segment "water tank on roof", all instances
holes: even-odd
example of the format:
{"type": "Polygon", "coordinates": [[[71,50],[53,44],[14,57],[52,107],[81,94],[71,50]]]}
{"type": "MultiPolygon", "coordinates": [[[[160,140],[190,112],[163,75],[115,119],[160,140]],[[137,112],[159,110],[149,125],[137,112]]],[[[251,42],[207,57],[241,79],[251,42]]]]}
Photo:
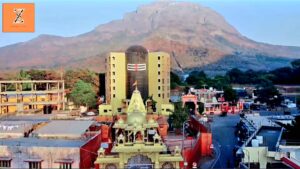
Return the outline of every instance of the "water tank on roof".
{"type": "Polygon", "coordinates": [[[256,136],[256,138],[259,142],[259,144],[263,144],[263,136],[256,136]]]}
{"type": "Polygon", "coordinates": [[[259,140],[255,139],[252,139],[251,143],[252,147],[259,147],[259,140]]]}

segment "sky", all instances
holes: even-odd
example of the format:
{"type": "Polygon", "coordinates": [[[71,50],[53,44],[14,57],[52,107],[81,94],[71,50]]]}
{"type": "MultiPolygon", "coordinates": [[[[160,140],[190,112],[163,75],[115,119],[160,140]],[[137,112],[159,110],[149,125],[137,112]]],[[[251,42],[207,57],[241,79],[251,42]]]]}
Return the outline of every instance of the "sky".
{"type": "MultiPolygon", "coordinates": [[[[156,0],[0,0],[0,3],[17,2],[35,2],[36,24],[34,33],[6,33],[0,32],[0,47],[29,40],[43,34],[49,34],[69,37],[74,36],[91,31],[99,25],[114,20],[122,18],[124,14],[135,10],[141,5],[148,4],[156,0]]],[[[296,46],[300,46],[300,0],[188,0],[211,8],[219,13],[244,36],[256,41],[279,45],[296,46]]],[[[0,27],[2,30],[2,12],[0,14],[0,27]]],[[[0,10],[2,11],[2,4],[0,10]]]]}

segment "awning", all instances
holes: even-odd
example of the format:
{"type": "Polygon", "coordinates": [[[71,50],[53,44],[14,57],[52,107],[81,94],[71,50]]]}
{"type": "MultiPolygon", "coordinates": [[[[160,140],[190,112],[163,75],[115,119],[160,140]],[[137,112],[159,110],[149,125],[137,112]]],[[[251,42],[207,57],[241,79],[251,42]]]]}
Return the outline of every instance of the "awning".
{"type": "Polygon", "coordinates": [[[56,162],[54,163],[72,163],[75,161],[71,159],[59,159],[54,161],[56,162]]]}
{"type": "Polygon", "coordinates": [[[13,159],[10,157],[0,157],[0,161],[11,161],[13,159]]]}
{"type": "Polygon", "coordinates": [[[40,159],[28,159],[24,160],[24,162],[42,162],[44,160],[40,159]]]}

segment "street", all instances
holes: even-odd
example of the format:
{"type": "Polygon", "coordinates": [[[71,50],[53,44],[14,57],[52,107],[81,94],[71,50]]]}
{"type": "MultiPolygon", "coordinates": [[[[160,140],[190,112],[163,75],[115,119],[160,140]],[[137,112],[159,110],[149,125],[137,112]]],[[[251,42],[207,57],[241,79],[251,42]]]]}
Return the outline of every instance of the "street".
{"type": "Polygon", "coordinates": [[[213,117],[213,121],[211,125],[214,143],[214,145],[217,150],[218,146],[221,153],[220,157],[213,168],[228,168],[229,165],[231,169],[232,168],[234,167],[234,158],[233,149],[234,147],[237,143],[237,139],[235,135],[234,134],[236,124],[239,122],[240,116],[238,115],[229,115],[224,117],[216,116],[213,117]]]}

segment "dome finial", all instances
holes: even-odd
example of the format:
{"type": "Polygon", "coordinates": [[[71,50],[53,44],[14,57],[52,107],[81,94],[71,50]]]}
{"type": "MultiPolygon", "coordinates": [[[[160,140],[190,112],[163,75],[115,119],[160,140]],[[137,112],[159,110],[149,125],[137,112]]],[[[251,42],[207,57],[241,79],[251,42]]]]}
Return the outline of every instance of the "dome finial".
{"type": "Polygon", "coordinates": [[[138,86],[137,88],[138,84],[138,81],[136,80],[133,84],[134,87],[135,85],[135,90],[138,90],[138,86]]]}

